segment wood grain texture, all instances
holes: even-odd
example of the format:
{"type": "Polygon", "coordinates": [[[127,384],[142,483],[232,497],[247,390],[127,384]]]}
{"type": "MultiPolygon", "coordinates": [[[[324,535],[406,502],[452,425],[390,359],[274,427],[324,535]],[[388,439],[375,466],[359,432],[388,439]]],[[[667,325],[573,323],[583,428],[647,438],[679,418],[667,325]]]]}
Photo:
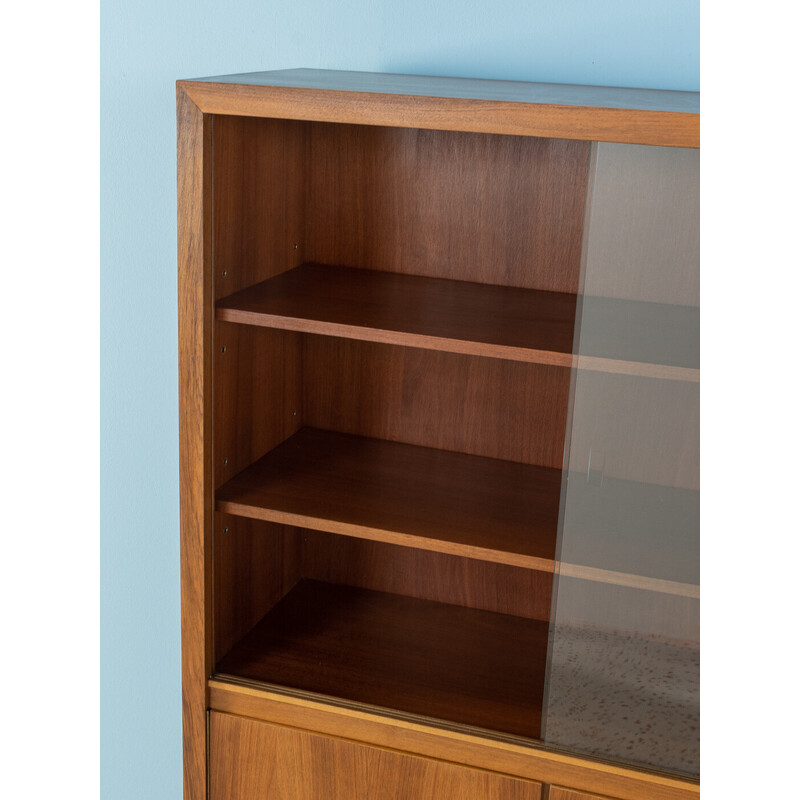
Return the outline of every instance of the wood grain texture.
{"type": "Polygon", "coordinates": [[[547,621],[550,617],[552,573],[504,565],[413,548],[404,547],[310,530],[296,532],[302,544],[301,570],[304,577],[331,583],[353,586],[457,605],[547,621]]]}
{"type": "Polygon", "coordinates": [[[214,331],[214,480],[218,487],[297,431],[302,420],[302,368],[300,335],[291,332],[245,327],[216,321],[214,331]]]}
{"type": "Polygon", "coordinates": [[[563,461],[564,437],[570,381],[570,371],[555,367],[308,335],[303,341],[304,385],[304,424],[325,429],[561,469],[563,461]]]}
{"type": "Polygon", "coordinates": [[[699,308],[601,297],[584,297],[581,306],[581,344],[579,356],[573,358],[576,296],[567,294],[314,264],[305,264],[221,299],[216,306],[216,319],[251,325],[412,347],[598,371],[692,381],[699,381],[699,308]]]}
{"type": "Polygon", "coordinates": [[[538,800],[541,788],[538,783],[385,749],[214,712],[211,716],[211,800],[369,800],[538,800]]]}
{"type": "Polygon", "coordinates": [[[294,436],[224,485],[217,493],[217,510],[225,513],[476,558],[535,569],[553,570],[561,475],[557,470],[306,428],[294,436]]]}
{"type": "Polygon", "coordinates": [[[216,304],[217,319],[254,325],[370,341],[531,362],[570,366],[575,318],[575,295],[547,292],[341,267],[306,264],[231,295],[216,304]]]}
{"type": "Polygon", "coordinates": [[[178,170],[178,284],[179,392],[181,611],[184,771],[184,797],[188,800],[200,800],[206,796],[206,681],[212,670],[211,633],[210,550],[213,503],[210,454],[211,444],[211,258],[207,244],[210,234],[209,196],[210,192],[210,121],[180,87],[177,92],[178,170]]]}
{"type": "Polygon", "coordinates": [[[610,800],[595,794],[590,794],[570,789],[550,785],[546,795],[546,800],[610,800]]]}
{"type": "Polygon", "coordinates": [[[293,530],[284,527],[215,513],[213,570],[214,590],[214,654],[216,663],[289,591],[300,578],[300,539],[293,530]]]}
{"type": "Polygon", "coordinates": [[[380,592],[303,580],[219,664],[218,673],[312,692],[473,726],[534,738],[539,737],[548,629],[548,623],[380,592]]]}
{"type": "Polygon", "coordinates": [[[629,143],[698,148],[700,132],[699,114],[642,109],[610,108],[590,105],[574,105],[416,96],[370,92],[332,92],[321,89],[262,86],[205,82],[179,81],[178,85],[184,89],[205,113],[444,130],[629,143]]]}
{"type": "Polygon", "coordinates": [[[309,698],[276,693],[267,689],[235,685],[219,680],[210,680],[211,707],[217,710],[402,750],[409,752],[591,792],[597,792],[622,800],[697,800],[700,786],[694,782],[550,751],[522,741],[505,741],[477,735],[473,732],[437,727],[394,716],[381,716],[365,709],[333,705],[309,698]]]}
{"type": "Polygon", "coordinates": [[[300,264],[302,254],[299,248],[302,241],[304,176],[308,125],[304,123],[282,120],[218,116],[213,118],[213,256],[215,299],[268,278],[300,264]]]}
{"type": "Polygon", "coordinates": [[[310,134],[311,165],[306,202],[306,261],[425,276],[569,293],[576,293],[590,147],[583,142],[421,130],[314,124],[310,134]]]}

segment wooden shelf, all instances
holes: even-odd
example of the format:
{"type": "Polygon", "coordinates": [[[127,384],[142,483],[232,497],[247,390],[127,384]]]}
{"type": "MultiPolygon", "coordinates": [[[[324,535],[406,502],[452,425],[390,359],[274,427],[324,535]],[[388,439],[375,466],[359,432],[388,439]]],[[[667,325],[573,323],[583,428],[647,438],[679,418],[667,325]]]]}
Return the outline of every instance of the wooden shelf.
{"type": "Polygon", "coordinates": [[[307,428],[303,429],[222,486],[216,497],[217,510],[226,513],[534,569],[553,570],[561,483],[561,470],[307,428]]]}
{"type": "Polygon", "coordinates": [[[217,674],[282,686],[535,739],[539,737],[549,623],[545,622],[391,594],[302,579],[218,665],[217,674]]]}
{"type": "Polygon", "coordinates": [[[569,294],[315,264],[304,264],[218,301],[216,315],[219,320],[421,348],[570,367],[577,297],[569,294]]]}
{"type": "Polygon", "coordinates": [[[217,301],[216,315],[218,320],[238,323],[458,353],[616,373],[694,381],[699,380],[699,311],[695,308],[594,297],[583,298],[581,353],[572,356],[576,309],[576,295],[308,263],[295,268],[217,301]]]}

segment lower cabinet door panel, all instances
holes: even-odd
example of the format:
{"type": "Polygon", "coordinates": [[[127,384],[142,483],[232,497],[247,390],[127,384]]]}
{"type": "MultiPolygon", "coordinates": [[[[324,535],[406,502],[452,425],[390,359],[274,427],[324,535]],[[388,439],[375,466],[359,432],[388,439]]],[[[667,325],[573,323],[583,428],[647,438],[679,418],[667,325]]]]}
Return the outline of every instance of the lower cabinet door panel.
{"type": "Polygon", "coordinates": [[[539,783],[370,746],[217,712],[211,712],[210,745],[210,800],[541,800],[541,787],[539,783]]]}
{"type": "Polygon", "coordinates": [[[548,800],[607,800],[607,798],[574,790],[554,786],[550,786],[549,791],[548,800]]]}

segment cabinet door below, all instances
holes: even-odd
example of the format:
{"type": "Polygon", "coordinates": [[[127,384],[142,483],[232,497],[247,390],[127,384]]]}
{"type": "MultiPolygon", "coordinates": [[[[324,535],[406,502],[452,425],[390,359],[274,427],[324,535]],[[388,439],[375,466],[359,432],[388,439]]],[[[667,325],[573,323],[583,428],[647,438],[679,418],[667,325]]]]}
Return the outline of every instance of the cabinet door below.
{"type": "Polygon", "coordinates": [[[550,785],[549,791],[548,800],[608,800],[595,794],[589,794],[579,791],[564,788],[550,785]]]}
{"type": "Polygon", "coordinates": [[[541,787],[539,783],[387,750],[212,711],[210,738],[210,800],[477,800],[541,800],[541,787]]]}

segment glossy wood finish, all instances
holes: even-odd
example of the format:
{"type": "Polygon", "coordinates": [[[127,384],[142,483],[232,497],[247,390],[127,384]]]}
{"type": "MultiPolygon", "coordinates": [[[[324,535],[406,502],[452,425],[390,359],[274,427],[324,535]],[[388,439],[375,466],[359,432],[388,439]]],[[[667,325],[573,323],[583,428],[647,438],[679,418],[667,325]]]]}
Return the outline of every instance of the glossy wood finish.
{"type": "Polygon", "coordinates": [[[555,367],[317,336],[307,336],[303,343],[304,384],[303,423],[313,427],[560,469],[563,463],[564,437],[570,383],[568,370],[555,367]]]}
{"type": "Polygon", "coordinates": [[[183,767],[185,800],[203,800],[206,794],[206,680],[212,666],[211,605],[211,566],[210,549],[213,506],[213,491],[211,481],[211,336],[212,311],[211,296],[210,219],[208,199],[210,192],[210,123],[186,93],[178,87],[177,97],[178,165],[178,319],[180,415],[179,439],[180,455],[180,533],[182,676],[184,757],[183,767]]]}
{"type": "Polygon", "coordinates": [[[541,788],[538,783],[385,749],[214,712],[211,716],[210,759],[210,800],[255,800],[259,798],[278,800],[414,800],[440,798],[452,800],[540,800],[541,788]]]}
{"type": "Polygon", "coordinates": [[[230,296],[217,303],[217,319],[254,325],[377,342],[563,366],[571,366],[576,299],[574,295],[396,274],[371,270],[306,264],[230,296]]]}
{"type": "Polygon", "coordinates": [[[303,580],[219,664],[218,673],[332,696],[439,719],[534,738],[539,736],[547,643],[548,623],[373,591],[303,580]]]}
{"type": "Polygon", "coordinates": [[[561,477],[559,470],[458,454],[426,448],[305,428],[223,486],[217,493],[217,509],[226,513],[502,563],[549,571],[553,568],[561,477]]]}
{"type": "Polygon", "coordinates": [[[573,91],[539,89],[553,85],[523,84],[524,89],[515,91],[504,82],[461,79],[460,85],[448,91],[439,87],[452,79],[420,78],[429,85],[426,89],[407,87],[408,94],[398,93],[394,76],[373,75],[368,84],[337,90],[281,85],[279,80],[270,81],[270,73],[261,73],[249,83],[228,83],[234,76],[180,83],[205,113],[312,120],[519,135],[690,147],[699,147],[699,116],[693,103],[674,105],[676,98],[663,94],[642,96],[641,90],[569,87],[573,91]]]}
{"type": "Polygon", "coordinates": [[[552,583],[552,572],[532,570],[434,552],[315,531],[297,531],[301,544],[301,571],[303,576],[321,581],[358,587],[501,613],[549,621],[552,583]]]}
{"type": "Polygon", "coordinates": [[[311,126],[304,261],[575,294],[577,287],[590,147],[584,142],[377,127],[315,124],[311,126]]]}
{"type": "Polygon", "coordinates": [[[495,739],[464,731],[434,726],[391,715],[380,716],[368,710],[351,705],[335,705],[306,697],[281,694],[265,689],[230,684],[220,680],[210,680],[211,707],[217,710],[396,749],[458,763],[605,795],[622,800],[698,800],[700,787],[697,783],[546,750],[521,741],[495,739]]]}

